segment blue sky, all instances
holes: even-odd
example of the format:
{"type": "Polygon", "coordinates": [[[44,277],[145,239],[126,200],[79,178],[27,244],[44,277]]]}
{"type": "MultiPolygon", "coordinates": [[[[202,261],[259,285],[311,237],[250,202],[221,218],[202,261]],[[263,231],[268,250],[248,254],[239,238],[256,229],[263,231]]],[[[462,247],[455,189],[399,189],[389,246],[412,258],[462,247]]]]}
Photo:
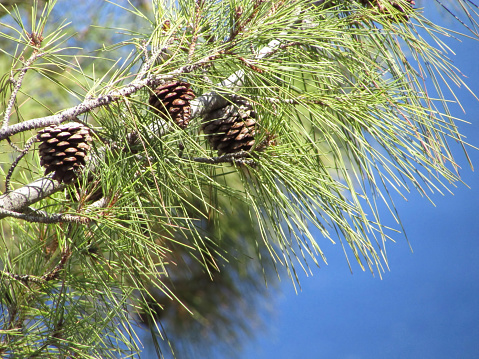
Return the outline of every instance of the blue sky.
{"type": "MultiPolygon", "coordinates": [[[[404,359],[479,358],[479,174],[472,172],[457,146],[454,151],[462,168],[461,175],[470,188],[459,184],[458,188],[452,188],[454,195],[432,195],[435,206],[414,192],[408,196],[408,202],[397,199],[396,204],[412,247],[412,253],[405,239],[397,235],[397,242],[388,244],[389,271],[384,274],[382,280],[356,267],[350,273],[340,245],[325,247],[329,265],[315,268],[313,277],[301,276],[302,291],[297,296],[292,285],[286,278],[282,285],[282,290],[272,308],[273,314],[267,315],[268,327],[256,335],[256,340],[247,344],[240,357],[260,359],[268,358],[283,359],[299,358],[310,359],[322,358],[329,359],[404,359]]],[[[474,92],[479,94],[479,42],[462,38],[462,43],[453,40],[447,41],[455,52],[454,63],[468,78],[467,82],[474,92]]],[[[458,108],[454,115],[472,123],[459,125],[469,143],[479,146],[479,103],[464,89],[458,89],[457,93],[466,111],[462,113],[458,108]]],[[[462,31],[461,26],[451,21],[444,21],[431,7],[433,1],[427,1],[427,16],[449,28],[462,31]]],[[[479,170],[479,151],[470,148],[469,153],[475,167],[479,170]]]]}

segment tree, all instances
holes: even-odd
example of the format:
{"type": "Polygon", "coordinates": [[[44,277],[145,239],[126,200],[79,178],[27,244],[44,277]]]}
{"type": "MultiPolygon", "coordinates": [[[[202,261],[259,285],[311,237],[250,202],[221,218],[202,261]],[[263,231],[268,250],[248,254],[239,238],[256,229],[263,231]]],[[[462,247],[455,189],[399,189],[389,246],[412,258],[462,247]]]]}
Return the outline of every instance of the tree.
{"type": "MultiPolygon", "coordinates": [[[[28,18],[20,8],[3,7],[10,17],[4,20],[3,51],[12,61],[1,82],[3,107],[0,135],[3,146],[4,193],[0,198],[3,238],[1,254],[2,353],[14,357],[107,357],[140,352],[136,324],[145,322],[159,351],[167,343],[175,350],[182,347],[181,339],[204,341],[210,334],[221,335],[226,324],[241,320],[250,299],[262,292],[262,282],[274,282],[274,273],[284,271],[295,281],[298,266],[306,271],[327,257],[321,250],[320,240],[340,241],[345,252],[360,268],[380,275],[387,265],[386,245],[395,231],[383,226],[377,203],[384,202],[401,228],[391,192],[403,195],[412,188],[427,196],[460,179],[447,139],[466,147],[447,108],[454,94],[449,83],[463,84],[459,72],[450,64],[439,36],[448,36],[447,31],[425,19],[409,1],[186,1],[141,3],[116,8],[130,15],[127,26],[118,27],[99,16],[105,28],[79,40],[68,27],[51,21],[62,2],[35,3],[28,18]],[[314,238],[310,228],[318,228],[325,238],[314,238]],[[426,87],[426,74],[433,79],[433,89],[426,87]]],[[[471,1],[459,1],[464,10],[475,8],[471,1]]],[[[466,28],[476,37],[474,16],[467,14],[474,26],[466,28]]],[[[235,332],[227,331],[225,339],[237,340],[235,332]]]]}

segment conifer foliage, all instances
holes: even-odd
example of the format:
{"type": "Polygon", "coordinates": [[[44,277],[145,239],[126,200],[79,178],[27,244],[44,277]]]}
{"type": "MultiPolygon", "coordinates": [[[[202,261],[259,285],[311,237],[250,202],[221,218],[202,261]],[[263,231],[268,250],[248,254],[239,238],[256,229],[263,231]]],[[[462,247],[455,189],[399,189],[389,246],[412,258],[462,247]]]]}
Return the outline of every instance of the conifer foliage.
{"type": "MultiPolygon", "coordinates": [[[[339,243],[351,270],[366,270],[379,275],[388,267],[386,248],[402,228],[393,200],[414,188],[426,197],[460,180],[458,171],[460,160],[453,157],[451,146],[461,146],[468,161],[465,141],[449,108],[456,98],[453,85],[463,85],[463,78],[451,63],[441,38],[449,32],[425,18],[416,0],[276,0],[203,0],[103,2],[89,0],[91,29],[67,8],[84,2],[34,1],[32,5],[2,7],[0,47],[5,55],[0,64],[6,73],[0,78],[0,152],[2,177],[0,201],[0,357],[112,358],[137,356],[148,342],[160,357],[173,354],[184,358],[192,347],[197,355],[210,344],[222,343],[229,350],[255,328],[255,304],[268,295],[266,287],[279,276],[289,276],[296,286],[298,269],[310,272],[327,258],[324,242],[339,243]]],[[[479,37],[476,6],[465,0],[458,0],[456,19],[469,19],[468,36],[479,37]]]]}

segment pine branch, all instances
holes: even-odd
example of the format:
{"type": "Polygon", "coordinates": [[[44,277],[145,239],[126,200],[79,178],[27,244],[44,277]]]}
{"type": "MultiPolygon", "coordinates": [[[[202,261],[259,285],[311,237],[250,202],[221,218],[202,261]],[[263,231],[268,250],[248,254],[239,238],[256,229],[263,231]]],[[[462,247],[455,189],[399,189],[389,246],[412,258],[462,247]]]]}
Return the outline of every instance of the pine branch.
{"type": "MultiPolygon", "coordinates": [[[[52,180],[51,177],[44,177],[22,187],[0,196],[0,208],[5,211],[22,212],[22,210],[30,205],[50,196],[55,193],[65,188],[66,184],[52,180]]],[[[6,213],[0,213],[0,219],[7,217],[6,213]]]]}
{"type": "Polygon", "coordinates": [[[44,280],[40,277],[35,276],[26,274],[27,275],[20,275],[12,273],[5,271],[0,271],[1,276],[9,277],[10,278],[14,280],[19,281],[26,283],[30,282],[40,284],[44,283],[44,280]]]}
{"type": "Polygon", "coordinates": [[[85,224],[93,221],[89,218],[83,217],[77,215],[63,214],[59,213],[57,214],[50,214],[44,211],[38,210],[34,210],[34,214],[28,213],[21,213],[3,209],[4,208],[0,208],[0,216],[7,216],[19,219],[22,219],[28,222],[39,223],[53,224],[54,223],[72,223],[85,224]]]}
{"type": "Polygon", "coordinates": [[[26,283],[32,282],[30,283],[42,284],[49,281],[57,279],[61,271],[65,266],[66,263],[72,254],[71,250],[67,246],[62,252],[62,256],[58,264],[47,273],[46,273],[40,277],[28,274],[21,275],[13,273],[6,271],[0,271],[0,275],[10,278],[14,280],[19,281],[26,283]]]}
{"type": "Polygon", "coordinates": [[[42,57],[45,53],[38,52],[38,49],[35,49],[30,57],[25,61],[24,65],[20,70],[20,74],[17,79],[12,76],[10,80],[14,85],[14,87],[7,105],[4,116],[2,124],[2,131],[9,127],[8,126],[9,121],[11,114],[18,92],[22,86],[23,80],[27,72],[30,67],[38,58],[42,57]]]}
{"type": "Polygon", "coordinates": [[[195,157],[190,160],[201,163],[213,164],[228,163],[234,163],[244,165],[250,165],[250,166],[254,164],[254,160],[250,158],[251,153],[245,151],[241,151],[236,153],[229,153],[221,156],[215,157],[205,157],[207,158],[199,157],[195,157]]]}
{"type": "Polygon", "coordinates": [[[49,272],[43,275],[41,278],[44,281],[50,281],[58,278],[60,272],[64,267],[66,263],[70,257],[72,253],[71,249],[67,247],[65,248],[64,248],[62,252],[62,256],[58,264],[49,272]]]}
{"type": "MultiPolygon", "coordinates": [[[[91,111],[96,108],[105,106],[124,97],[130,96],[145,87],[154,87],[159,83],[174,79],[179,74],[191,72],[200,67],[205,66],[223,53],[218,53],[206,57],[195,63],[186,65],[173,71],[168,74],[150,75],[143,79],[137,79],[119,90],[115,90],[93,99],[87,99],[78,105],[63,111],[58,114],[30,120],[19,123],[0,130],[0,141],[17,133],[61,123],[70,120],[76,120],[78,115],[91,111]]],[[[21,188],[0,196],[0,208],[13,213],[21,212],[21,209],[49,196],[66,187],[48,178],[43,178],[21,188]]],[[[208,113],[225,106],[236,96],[213,91],[196,98],[191,103],[191,117],[201,117],[208,113]]],[[[279,40],[273,40],[254,57],[259,59],[273,55],[279,50],[298,43],[281,44],[279,40]]],[[[233,88],[242,84],[244,74],[244,70],[239,70],[220,83],[217,87],[222,88],[233,88]]],[[[222,156],[222,159],[200,159],[196,162],[204,161],[211,163],[231,162],[235,159],[222,156]]],[[[0,213],[0,218],[4,218],[9,212],[0,213]]],[[[166,50],[162,48],[158,51],[157,56],[166,50]]],[[[250,160],[241,160],[242,163],[250,163],[250,160]]],[[[153,61],[156,55],[148,60],[153,61]]],[[[56,221],[61,219],[55,216],[56,221]]],[[[146,69],[141,70],[146,73],[146,69]]]]}
{"type": "Polygon", "coordinates": [[[146,87],[154,87],[162,82],[171,80],[182,74],[189,73],[201,67],[206,66],[217,57],[222,55],[219,53],[206,57],[192,64],[188,64],[166,74],[162,74],[156,75],[152,74],[143,79],[135,80],[118,90],[114,90],[92,99],[87,99],[78,105],[65,110],[55,115],[38,118],[26,121],[0,129],[0,140],[3,140],[15,134],[38,128],[42,128],[52,125],[57,125],[63,122],[75,120],[77,116],[91,111],[94,109],[108,105],[131,95],[146,87]]]}
{"type": "Polygon", "coordinates": [[[34,136],[28,140],[23,149],[24,150],[20,150],[20,155],[15,159],[10,168],[6,176],[5,183],[5,191],[6,193],[10,192],[10,184],[11,178],[16,167],[20,161],[28,152],[36,140],[36,136],[34,136]]]}

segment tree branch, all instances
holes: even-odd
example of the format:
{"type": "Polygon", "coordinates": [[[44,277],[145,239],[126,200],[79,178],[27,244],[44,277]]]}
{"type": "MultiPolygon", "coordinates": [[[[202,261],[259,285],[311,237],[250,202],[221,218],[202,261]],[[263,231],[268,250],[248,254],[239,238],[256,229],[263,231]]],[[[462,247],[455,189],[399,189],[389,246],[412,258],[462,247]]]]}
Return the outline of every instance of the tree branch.
{"type": "Polygon", "coordinates": [[[48,273],[45,274],[40,278],[44,281],[49,281],[58,278],[58,276],[60,272],[64,267],[66,263],[70,257],[72,253],[70,249],[71,248],[66,247],[62,252],[62,257],[59,263],[48,273]]]}
{"type": "Polygon", "coordinates": [[[21,69],[20,74],[16,80],[12,76],[10,81],[14,83],[14,87],[7,105],[4,116],[2,124],[2,131],[8,127],[8,124],[11,114],[18,92],[22,85],[24,77],[26,73],[30,67],[37,59],[43,55],[43,53],[39,53],[37,49],[35,49],[32,54],[21,69]]]}
{"type": "Polygon", "coordinates": [[[15,134],[33,129],[46,127],[52,125],[57,125],[63,122],[75,120],[77,116],[91,111],[96,108],[108,105],[123,98],[133,94],[145,87],[154,87],[160,82],[170,80],[181,74],[189,73],[200,67],[205,66],[223,53],[217,53],[206,57],[192,64],[188,64],[166,74],[162,74],[156,75],[152,74],[143,79],[135,80],[129,84],[120,89],[111,91],[104,95],[91,99],[87,99],[75,106],[54,115],[33,119],[9,126],[0,130],[0,141],[5,139],[15,134]]]}
{"type": "Polygon", "coordinates": [[[36,140],[36,136],[35,136],[31,138],[30,138],[25,145],[24,149],[19,151],[21,152],[19,156],[15,159],[10,168],[6,176],[5,183],[5,191],[7,194],[10,190],[10,184],[11,178],[16,167],[20,161],[28,152],[36,140]]]}
{"type": "Polygon", "coordinates": [[[28,274],[24,275],[20,275],[12,273],[5,271],[0,271],[0,275],[19,281],[26,283],[30,282],[40,284],[56,279],[70,257],[72,253],[68,247],[62,251],[62,256],[58,264],[52,269],[47,273],[46,273],[40,277],[28,274]]]}
{"type": "MultiPolygon", "coordinates": [[[[0,208],[4,211],[22,212],[23,209],[36,202],[50,196],[56,192],[65,188],[66,184],[52,180],[51,177],[44,177],[15,190],[0,196],[0,208]]],[[[0,219],[4,218],[8,215],[4,213],[0,213],[0,219]]]]}
{"type": "Polygon", "coordinates": [[[0,208],[0,216],[3,215],[13,217],[18,219],[22,219],[28,222],[43,223],[49,223],[47,224],[56,223],[61,223],[68,222],[84,224],[91,222],[91,218],[83,217],[77,215],[63,214],[59,213],[55,214],[50,214],[44,211],[34,209],[33,214],[29,213],[21,213],[13,211],[0,208]]]}
{"type": "Polygon", "coordinates": [[[251,153],[244,151],[233,153],[229,153],[221,156],[215,157],[195,157],[190,160],[197,162],[210,164],[229,163],[235,163],[239,164],[252,165],[254,164],[254,160],[250,158],[251,153]]]}
{"type": "Polygon", "coordinates": [[[12,279],[26,283],[31,282],[40,284],[44,282],[44,280],[40,277],[35,276],[31,275],[20,275],[12,273],[5,271],[0,271],[0,275],[3,276],[8,277],[12,279]]]}
{"type": "MultiPolygon", "coordinates": [[[[130,96],[145,87],[154,87],[160,82],[170,80],[181,74],[191,72],[198,68],[206,66],[217,57],[224,55],[223,51],[212,55],[208,56],[192,64],[188,64],[166,74],[150,75],[143,79],[137,79],[120,89],[92,99],[87,99],[80,104],[56,114],[19,123],[0,130],[0,141],[17,133],[54,124],[59,124],[68,120],[75,120],[78,115],[88,112],[96,108],[107,105],[124,97],[130,96]]],[[[35,181],[18,189],[0,196],[0,219],[10,215],[10,211],[17,215],[21,215],[24,208],[67,187],[47,177],[35,181]]],[[[201,117],[212,111],[227,105],[236,95],[226,92],[211,91],[191,101],[191,117],[201,117]]],[[[216,87],[234,90],[237,86],[241,86],[244,76],[244,70],[238,70],[220,83],[216,87]]],[[[196,162],[211,163],[233,162],[251,164],[254,160],[242,159],[245,155],[237,157],[225,155],[214,158],[196,158],[196,162]]],[[[272,40],[268,45],[261,49],[254,59],[259,59],[273,55],[278,47],[286,47],[297,43],[282,44],[277,40],[272,40]]]]}

